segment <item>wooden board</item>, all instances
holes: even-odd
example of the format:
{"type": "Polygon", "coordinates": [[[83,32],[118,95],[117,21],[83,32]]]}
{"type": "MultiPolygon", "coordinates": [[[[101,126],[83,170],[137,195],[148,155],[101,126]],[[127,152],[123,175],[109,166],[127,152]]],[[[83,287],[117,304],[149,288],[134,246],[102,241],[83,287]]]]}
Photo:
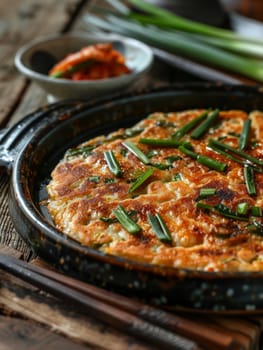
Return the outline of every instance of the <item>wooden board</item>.
{"type": "Polygon", "coordinates": [[[0,302],[0,309],[13,312],[13,319],[0,317],[0,336],[1,342],[5,341],[9,347],[6,349],[12,349],[15,345],[19,343],[19,333],[23,333],[25,338],[22,347],[33,342],[38,343],[37,349],[46,349],[47,343],[43,341],[43,337],[47,336],[48,341],[53,346],[59,343],[69,346],[70,343],[83,344],[83,346],[76,349],[82,349],[85,344],[85,349],[124,350],[129,348],[131,350],[149,350],[154,348],[145,345],[137,339],[128,336],[115,330],[106,324],[101,323],[90,317],[84,312],[71,303],[65,303],[43,292],[8,274],[1,273],[0,302]],[[30,323],[36,328],[36,333],[32,334],[30,323]],[[14,314],[24,318],[24,323],[18,318],[14,318],[14,314]],[[9,326],[13,327],[12,334],[12,338],[8,337],[11,331],[9,326]],[[6,335],[2,338],[1,333],[6,335]]]}
{"type": "MultiPolygon", "coordinates": [[[[1,272],[0,297],[0,310],[2,310],[2,314],[9,315],[9,319],[0,318],[0,335],[12,326],[14,330],[14,341],[19,342],[19,336],[20,332],[26,333],[25,340],[26,344],[37,339],[38,334],[46,333],[51,343],[66,342],[66,341],[80,344],[94,348],[122,350],[133,346],[137,349],[142,350],[149,350],[153,346],[148,346],[134,337],[129,336],[123,332],[118,331],[106,323],[99,321],[95,318],[90,316],[83,307],[78,306],[72,301],[67,303],[5,272],[1,272]],[[27,335],[29,324],[34,321],[33,325],[38,329],[36,338],[29,334],[27,335]]],[[[190,321],[198,326],[199,332],[206,333],[206,339],[218,338],[232,339],[232,343],[236,344],[236,349],[243,350],[260,350],[260,338],[263,327],[263,316],[259,315],[240,315],[204,314],[174,311],[175,314],[179,315],[186,323],[190,321]]],[[[21,258],[22,254],[5,246],[0,245],[0,253],[12,255],[21,258]]],[[[47,269],[51,269],[48,264],[37,258],[30,263],[47,269]]],[[[216,350],[226,349],[223,344],[231,344],[228,342],[222,344],[220,340],[215,343],[220,344],[216,350]]],[[[205,344],[207,343],[201,342],[200,347],[210,350],[205,344]]],[[[199,342],[200,338],[196,339],[194,335],[190,340],[199,342]]],[[[4,336],[5,342],[10,342],[9,336],[4,336]]],[[[190,334],[195,334],[195,331],[189,328],[190,334]]],[[[40,338],[39,346],[42,346],[42,338],[40,338]]]]}
{"type": "Polygon", "coordinates": [[[56,333],[49,330],[49,328],[37,323],[27,319],[16,317],[7,317],[0,314],[0,330],[1,346],[1,350],[15,349],[24,350],[32,349],[37,350],[41,350],[45,349],[54,350],[60,349],[67,350],[71,350],[74,345],[74,350],[80,350],[95,349],[95,347],[71,342],[64,337],[56,333]]]}

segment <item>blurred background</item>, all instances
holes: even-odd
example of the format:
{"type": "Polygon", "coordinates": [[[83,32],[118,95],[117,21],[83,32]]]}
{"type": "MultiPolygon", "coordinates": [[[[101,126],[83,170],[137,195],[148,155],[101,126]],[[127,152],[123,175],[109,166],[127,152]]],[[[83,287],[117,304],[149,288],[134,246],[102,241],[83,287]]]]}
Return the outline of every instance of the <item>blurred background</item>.
{"type": "Polygon", "coordinates": [[[237,14],[259,21],[263,21],[263,1],[261,0],[190,0],[147,0],[147,1],[156,5],[162,6],[172,10],[178,14],[187,18],[200,21],[201,22],[218,26],[229,26],[229,21],[228,14],[229,12],[237,14]]]}

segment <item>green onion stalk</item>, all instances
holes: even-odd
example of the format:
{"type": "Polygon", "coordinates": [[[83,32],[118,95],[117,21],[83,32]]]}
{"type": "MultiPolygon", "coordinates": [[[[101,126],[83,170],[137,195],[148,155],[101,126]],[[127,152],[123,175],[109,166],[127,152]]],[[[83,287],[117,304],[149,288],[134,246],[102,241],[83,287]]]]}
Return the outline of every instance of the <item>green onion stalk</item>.
{"type": "Polygon", "coordinates": [[[220,28],[205,24],[185,18],[175,14],[168,10],[159,7],[149,3],[142,0],[129,0],[129,3],[134,6],[141,10],[147,14],[147,16],[132,11],[128,12],[130,18],[134,18],[140,22],[144,22],[154,24],[161,27],[165,27],[174,28],[180,30],[197,34],[201,34],[206,36],[211,37],[221,38],[226,40],[231,39],[236,41],[247,42],[247,41],[262,44],[263,42],[262,40],[254,39],[239,35],[227,29],[220,28]]]}
{"type": "Polygon", "coordinates": [[[249,142],[250,131],[251,123],[251,119],[246,119],[243,126],[242,132],[239,139],[239,149],[242,150],[243,150],[248,146],[249,142]]]}
{"type": "Polygon", "coordinates": [[[136,234],[140,232],[141,231],[141,227],[134,221],[131,219],[125,209],[120,205],[117,206],[117,207],[113,212],[116,218],[125,230],[126,229],[129,233],[134,234],[136,234]]]}
{"type": "Polygon", "coordinates": [[[152,215],[149,213],[147,214],[149,223],[151,225],[152,229],[160,241],[167,243],[171,243],[172,242],[172,238],[170,233],[165,223],[159,214],[152,215]]]}
{"type": "Polygon", "coordinates": [[[122,176],[122,170],[119,163],[116,158],[113,152],[114,151],[105,151],[104,153],[104,157],[109,168],[109,169],[115,176],[120,177],[122,176]]]}
{"type": "MultiPolygon", "coordinates": [[[[263,63],[258,59],[244,56],[244,51],[239,54],[236,52],[230,52],[228,48],[221,45],[216,46],[190,35],[186,37],[186,33],[172,30],[164,29],[160,26],[145,25],[139,22],[139,18],[133,19],[130,18],[136,16],[131,12],[129,16],[107,15],[102,19],[96,16],[91,15],[85,16],[85,21],[90,25],[100,30],[116,32],[120,34],[130,36],[142,41],[152,46],[182,55],[198,61],[240,74],[252,79],[263,82],[263,63]]],[[[173,14],[155,7],[155,11],[159,14],[157,18],[162,20],[168,24],[172,23],[173,14]]],[[[225,31],[221,29],[222,33],[233,40],[237,40],[236,36],[230,31],[225,31]]],[[[263,41],[259,44],[253,44],[258,46],[254,50],[257,54],[262,52],[263,41]]],[[[146,4],[142,1],[130,1],[137,6],[140,3],[146,4]]],[[[215,31],[213,35],[218,35],[218,29],[212,27],[215,31]]],[[[245,39],[243,39],[242,46],[246,45],[245,39]]],[[[247,45],[252,45],[250,41],[247,45]]],[[[230,47],[234,47],[231,42],[230,47]]]]}

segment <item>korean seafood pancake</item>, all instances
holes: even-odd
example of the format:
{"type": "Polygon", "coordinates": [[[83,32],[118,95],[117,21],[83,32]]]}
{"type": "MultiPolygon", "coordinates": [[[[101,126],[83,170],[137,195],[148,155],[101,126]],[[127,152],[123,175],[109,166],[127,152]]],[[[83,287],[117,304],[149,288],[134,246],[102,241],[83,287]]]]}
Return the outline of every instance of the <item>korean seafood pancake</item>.
{"type": "Polygon", "coordinates": [[[193,109],[167,113],[157,112],[150,115],[130,128],[118,130],[108,135],[97,137],[68,150],[51,175],[51,180],[47,187],[48,195],[48,209],[57,228],[74,240],[105,253],[122,257],[139,262],[172,267],[208,271],[263,271],[263,113],[258,111],[193,109]]]}

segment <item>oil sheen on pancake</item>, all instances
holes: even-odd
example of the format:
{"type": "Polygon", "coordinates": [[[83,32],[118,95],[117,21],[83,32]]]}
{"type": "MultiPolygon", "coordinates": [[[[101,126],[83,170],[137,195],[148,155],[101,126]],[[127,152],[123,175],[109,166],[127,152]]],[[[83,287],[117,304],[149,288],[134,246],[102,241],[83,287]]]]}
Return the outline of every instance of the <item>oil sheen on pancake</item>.
{"type": "Polygon", "coordinates": [[[157,112],[149,115],[131,128],[118,130],[106,136],[99,136],[69,150],[52,172],[51,180],[47,187],[48,195],[48,209],[58,229],[81,244],[112,255],[123,257],[139,262],[170,267],[209,271],[263,271],[263,112],[257,111],[193,109],[167,113],[157,112]]]}

